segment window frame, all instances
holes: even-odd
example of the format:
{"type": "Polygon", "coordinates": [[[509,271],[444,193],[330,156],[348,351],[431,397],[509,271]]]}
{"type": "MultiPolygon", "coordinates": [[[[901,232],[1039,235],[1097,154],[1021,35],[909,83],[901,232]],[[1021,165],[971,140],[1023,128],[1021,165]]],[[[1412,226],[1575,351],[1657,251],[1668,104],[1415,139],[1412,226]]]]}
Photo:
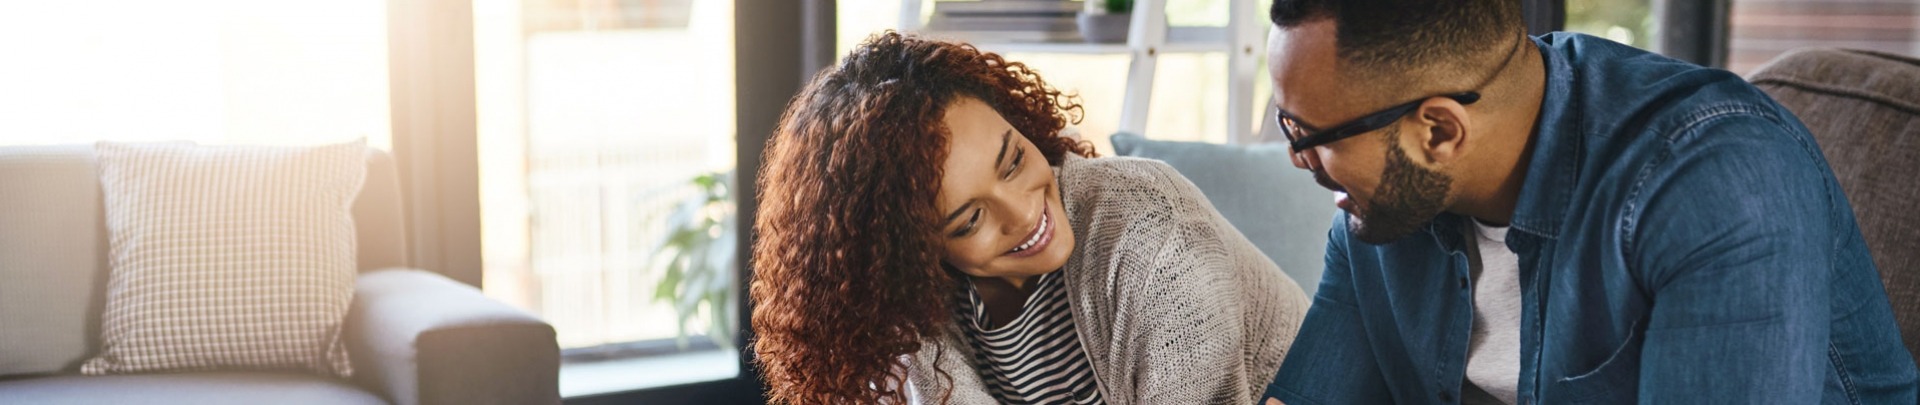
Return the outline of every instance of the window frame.
{"type": "MultiPolygon", "coordinates": [[[[389,1],[389,42],[394,151],[400,167],[405,204],[410,261],[415,267],[432,269],[478,289],[482,281],[479,196],[473,5],[472,0],[389,1]]],[[[603,404],[640,402],[762,404],[765,387],[752,362],[751,302],[746,298],[751,275],[752,229],[760,154],[788,100],[814,73],[834,62],[835,0],[800,0],[744,4],[734,7],[737,184],[733,193],[739,217],[737,287],[740,302],[735,347],[739,352],[739,374],[729,379],[563,398],[566,404],[603,404]]],[[[643,349],[658,342],[641,341],[631,345],[643,349]]]]}
{"type": "Polygon", "coordinates": [[[1730,0],[1652,0],[1651,5],[1655,20],[1656,34],[1654,50],[1664,55],[1706,67],[1725,68],[1728,62],[1730,33],[1730,0]]]}

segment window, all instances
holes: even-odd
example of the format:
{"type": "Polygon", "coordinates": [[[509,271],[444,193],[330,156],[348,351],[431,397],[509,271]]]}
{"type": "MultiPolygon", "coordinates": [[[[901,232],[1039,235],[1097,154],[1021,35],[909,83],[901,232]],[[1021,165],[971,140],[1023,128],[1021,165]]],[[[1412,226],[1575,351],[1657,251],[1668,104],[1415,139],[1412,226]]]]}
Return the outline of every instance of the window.
{"type": "MultiPolygon", "coordinates": [[[[1160,56],[1150,103],[1145,136],[1155,139],[1226,143],[1226,121],[1228,73],[1226,56],[1221,53],[1168,53],[1160,56]]],[[[1068,128],[1094,144],[1096,151],[1108,155],[1114,153],[1109,138],[1118,129],[1130,57],[1125,54],[1061,54],[1004,52],[1009,61],[1021,62],[1035,69],[1048,84],[1064,92],[1077,94],[1083,107],[1082,122],[1068,128]]],[[[866,37],[878,31],[898,28],[902,0],[838,0],[837,56],[842,56],[866,37]]],[[[1180,0],[1168,2],[1167,15],[1170,26],[1227,26],[1229,0],[1180,0]]],[[[1271,80],[1266,78],[1264,56],[1260,56],[1255,80],[1254,107],[1264,108],[1271,93],[1271,80]]],[[[934,8],[930,1],[921,6],[922,18],[932,15],[934,8]]],[[[1263,115],[1256,113],[1254,129],[1260,129],[1263,115]]],[[[1266,10],[1271,1],[1258,1],[1258,10],[1266,10]]]]}
{"type": "Polygon", "coordinates": [[[1567,16],[1565,30],[1602,37],[1620,43],[1645,49],[1653,49],[1656,32],[1656,23],[1651,5],[1652,0],[1566,0],[1565,5],[1567,16]]]}
{"type": "MultiPolygon", "coordinates": [[[[1715,55],[1724,55],[1724,68],[1743,76],[1789,50],[1812,47],[1834,47],[1875,51],[1906,55],[1920,54],[1920,2],[1909,0],[1874,0],[1837,2],[1814,0],[1734,0],[1718,9],[1711,3],[1701,4],[1667,2],[1655,6],[1651,0],[1610,1],[1594,0],[1566,0],[1567,30],[1592,34],[1646,49],[1660,50],[1655,42],[1670,34],[1661,30],[1700,30],[1712,27],[1660,27],[1656,17],[1660,11],[1683,13],[1715,13],[1700,18],[1719,19],[1728,28],[1722,43],[1706,44],[1714,55],[1679,55],[1685,57],[1707,57],[1717,62],[1722,60],[1715,55]]],[[[1710,32],[1699,32],[1694,35],[1715,35],[1710,32]]]]}
{"type": "Polygon", "coordinates": [[[1807,47],[1835,47],[1870,50],[1905,55],[1920,54],[1920,2],[1909,0],[1827,1],[1808,0],[1736,0],[1731,3],[1728,69],[1743,76],[1788,50],[1807,47]]]}
{"type": "Polygon", "coordinates": [[[41,1],[0,1],[0,51],[8,55],[0,67],[0,131],[0,144],[89,143],[98,140],[133,141],[190,140],[204,143],[315,144],[366,138],[371,146],[386,149],[390,143],[386,0],[336,0],[319,2],[284,0],[181,0],[175,1],[109,0],[81,2],[41,1]]]}
{"type": "Polygon", "coordinates": [[[734,91],[731,2],[700,0],[475,0],[474,15],[485,294],[536,313],[555,326],[565,359],[561,384],[562,395],[574,396],[730,377],[739,373],[737,353],[731,347],[738,293],[733,260],[736,241],[729,184],[734,180],[734,91]]]}

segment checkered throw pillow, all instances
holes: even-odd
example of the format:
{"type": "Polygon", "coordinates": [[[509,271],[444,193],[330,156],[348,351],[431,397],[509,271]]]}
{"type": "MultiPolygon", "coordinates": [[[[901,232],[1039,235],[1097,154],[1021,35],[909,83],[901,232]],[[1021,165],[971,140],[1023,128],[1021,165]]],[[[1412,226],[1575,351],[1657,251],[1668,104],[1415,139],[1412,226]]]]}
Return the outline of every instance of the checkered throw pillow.
{"type": "Polygon", "coordinates": [[[356,274],[355,231],[350,209],[365,176],[365,141],[313,147],[201,146],[185,143],[137,144],[102,142],[96,145],[110,241],[110,270],[101,352],[81,365],[84,375],[206,369],[268,369],[301,370],[342,377],[351,374],[341,329],[351,301],[356,274]]]}

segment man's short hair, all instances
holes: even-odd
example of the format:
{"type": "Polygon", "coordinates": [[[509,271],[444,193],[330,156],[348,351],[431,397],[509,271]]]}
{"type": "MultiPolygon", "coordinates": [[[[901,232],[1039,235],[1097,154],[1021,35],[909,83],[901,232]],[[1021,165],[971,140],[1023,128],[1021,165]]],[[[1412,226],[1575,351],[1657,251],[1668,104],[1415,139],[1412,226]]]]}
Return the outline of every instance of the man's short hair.
{"type": "Polygon", "coordinates": [[[1387,74],[1403,73],[1417,69],[1456,69],[1510,41],[1509,36],[1518,36],[1526,32],[1519,0],[1274,0],[1270,13],[1271,22],[1284,29],[1330,17],[1336,24],[1336,50],[1341,62],[1387,74]]]}

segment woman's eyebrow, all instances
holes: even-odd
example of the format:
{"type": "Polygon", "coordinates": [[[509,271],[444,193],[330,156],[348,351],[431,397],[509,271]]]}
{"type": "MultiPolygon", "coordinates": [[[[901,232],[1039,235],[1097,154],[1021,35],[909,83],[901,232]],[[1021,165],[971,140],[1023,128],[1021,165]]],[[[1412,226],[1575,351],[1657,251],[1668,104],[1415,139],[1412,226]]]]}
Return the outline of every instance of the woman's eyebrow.
{"type": "Polygon", "coordinates": [[[1002,136],[1002,142],[997,153],[995,162],[993,168],[997,170],[1005,158],[1007,149],[1010,143],[1010,139],[1013,131],[1010,127],[1002,136]]]}
{"type": "Polygon", "coordinates": [[[965,212],[973,203],[970,201],[963,204],[952,212],[942,223],[943,226],[950,224],[965,212]]]}

